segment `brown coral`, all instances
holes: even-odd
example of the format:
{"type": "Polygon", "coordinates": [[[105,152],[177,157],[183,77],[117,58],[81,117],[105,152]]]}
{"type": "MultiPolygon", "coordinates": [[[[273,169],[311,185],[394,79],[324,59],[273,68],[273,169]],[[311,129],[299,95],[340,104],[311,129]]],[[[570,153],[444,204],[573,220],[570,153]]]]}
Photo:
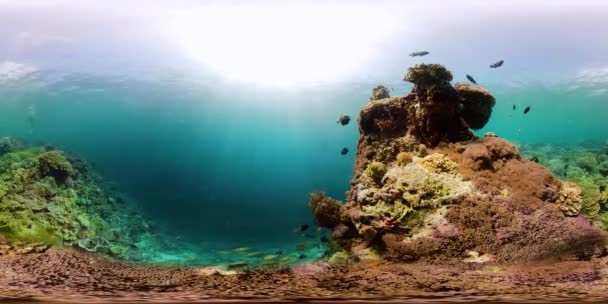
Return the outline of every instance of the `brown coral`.
{"type": "Polygon", "coordinates": [[[489,120],[492,113],[492,109],[495,105],[496,101],[489,91],[477,85],[457,84],[455,87],[457,93],[463,106],[461,113],[462,118],[465,120],[469,127],[475,130],[483,128],[489,120]]]}
{"type": "Polygon", "coordinates": [[[380,85],[373,89],[372,94],[371,98],[370,96],[370,101],[374,101],[383,99],[388,98],[390,98],[389,89],[388,89],[385,87],[380,85]]]}
{"type": "Polygon", "coordinates": [[[329,198],[322,193],[316,192],[311,194],[310,199],[310,206],[312,210],[317,222],[319,226],[328,228],[332,228],[340,223],[343,210],[344,207],[342,205],[339,201],[329,198]]]}

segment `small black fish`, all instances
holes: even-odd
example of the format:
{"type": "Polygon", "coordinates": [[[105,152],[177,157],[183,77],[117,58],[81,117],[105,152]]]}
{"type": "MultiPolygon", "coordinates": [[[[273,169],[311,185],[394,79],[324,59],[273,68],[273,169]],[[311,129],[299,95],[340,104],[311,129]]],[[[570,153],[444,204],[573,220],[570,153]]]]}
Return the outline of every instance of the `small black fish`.
{"type": "Polygon", "coordinates": [[[516,109],[516,105],[514,104],[512,108],[514,112],[516,109]]]}
{"type": "Polygon", "coordinates": [[[530,110],[531,109],[530,106],[528,106],[524,109],[523,114],[527,114],[530,110]]]}
{"type": "Polygon", "coordinates": [[[349,150],[349,149],[345,147],[343,148],[342,149],[340,153],[342,154],[340,155],[344,155],[348,154],[349,150]]]}
{"type": "Polygon", "coordinates": [[[530,159],[530,160],[534,162],[539,163],[540,160],[539,159],[537,156],[535,156],[530,159]]]}
{"type": "Polygon", "coordinates": [[[566,171],[569,167],[569,164],[566,164],[564,168],[566,171]]]}
{"type": "Polygon", "coordinates": [[[419,51],[411,53],[408,55],[412,57],[423,56],[427,55],[430,53],[427,51],[419,51]]]}
{"type": "Polygon", "coordinates": [[[501,60],[497,61],[497,62],[490,65],[491,68],[497,68],[503,65],[504,61],[505,60],[501,60]]]}
{"type": "Polygon", "coordinates": [[[281,250],[276,251],[274,254],[277,255],[282,255],[283,253],[283,251],[281,250]]]}
{"type": "Polygon", "coordinates": [[[467,74],[466,77],[469,81],[476,85],[477,85],[477,83],[474,78],[470,75],[467,74]]]}
{"type": "Polygon", "coordinates": [[[299,228],[294,229],[294,232],[302,232],[306,231],[309,227],[309,225],[307,224],[303,224],[298,227],[299,228]]]}
{"type": "Polygon", "coordinates": [[[329,240],[326,236],[322,236],[320,239],[321,242],[323,243],[327,243],[329,240]]]}
{"type": "Polygon", "coordinates": [[[301,255],[298,255],[298,259],[305,259],[307,256],[303,254],[299,254],[301,255]]]}
{"type": "Polygon", "coordinates": [[[349,115],[342,114],[337,120],[337,124],[338,123],[344,126],[349,124],[349,123],[351,119],[349,115]]]}

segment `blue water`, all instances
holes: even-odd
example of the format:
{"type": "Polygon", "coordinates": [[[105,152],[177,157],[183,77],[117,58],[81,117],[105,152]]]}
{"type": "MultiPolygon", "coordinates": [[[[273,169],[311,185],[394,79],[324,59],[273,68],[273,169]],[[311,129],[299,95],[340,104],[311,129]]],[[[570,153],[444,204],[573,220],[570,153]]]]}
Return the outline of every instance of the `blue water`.
{"type": "MultiPolygon", "coordinates": [[[[358,111],[368,100],[373,83],[348,86],[321,86],[302,88],[259,88],[229,84],[206,86],[176,78],[172,82],[149,80],[118,79],[80,75],[67,75],[41,86],[44,79],[51,79],[50,75],[40,74],[36,79],[5,86],[0,93],[4,109],[0,114],[0,124],[3,134],[23,138],[33,144],[52,143],[64,150],[91,161],[106,180],[137,200],[146,214],[169,235],[178,236],[193,244],[210,243],[222,248],[243,245],[266,248],[293,247],[303,240],[291,230],[303,223],[314,224],[307,202],[310,191],[322,191],[341,200],[349,186],[358,134],[356,119],[358,111]],[[336,124],[336,118],[342,113],[350,114],[354,119],[347,127],[336,124]],[[343,157],[338,151],[347,146],[351,152],[343,157]],[[32,107],[35,113],[33,126],[28,120],[32,107]]],[[[604,142],[608,137],[604,113],[608,113],[606,97],[582,89],[566,91],[563,87],[534,84],[511,87],[488,84],[487,88],[496,94],[497,104],[490,122],[479,134],[491,131],[517,143],[604,142]],[[532,107],[528,114],[522,114],[526,106],[532,107]]],[[[393,94],[402,94],[410,88],[406,83],[387,82],[394,87],[393,94]]]]}

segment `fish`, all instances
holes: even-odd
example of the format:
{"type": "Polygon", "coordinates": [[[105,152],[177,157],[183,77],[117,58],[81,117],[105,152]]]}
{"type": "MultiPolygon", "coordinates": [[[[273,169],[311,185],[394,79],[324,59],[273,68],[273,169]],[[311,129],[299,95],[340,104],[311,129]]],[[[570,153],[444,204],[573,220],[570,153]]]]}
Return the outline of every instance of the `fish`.
{"type": "Polygon", "coordinates": [[[240,248],[235,248],[234,251],[237,252],[245,252],[251,250],[251,248],[249,247],[238,247],[240,248]]]}
{"type": "Polygon", "coordinates": [[[530,111],[531,107],[529,106],[528,106],[524,109],[523,114],[526,114],[530,111]]]}
{"type": "Polygon", "coordinates": [[[411,53],[410,52],[409,56],[414,57],[420,56],[424,56],[430,54],[428,51],[419,51],[411,53]]]}
{"type": "Polygon", "coordinates": [[[244,254],[245,256],[250,257],[255,257],[260,255],[260,253],[258,252],[252,252],[244,254]]]}
{"type": "Polygon", "coordinates": [[[349,115],[343,114],[337,119],[336,123],[338,123],[344,126],[349,124],[349,123],[351,119],[349,115]]]}
{"type": "Polygon", "coordinates": [[[514,104],[512,108],[514,112],[516,109],[516,105],[514,104]]]}
{"type": "Polygon", "coordinates": [[[538,157],[536,156],[535,156],[530,159],[530,160],[534,162],[539,163],[540,161],[538,157]]]}
{"type": "Polygon", "coordinates": [[[307,256],[303,254],[299,254],[301,255],[298,255],[298,259],[305,259],[307,256]]]}
{"type": "Polygon", "coordinates": [[[342,154],[340,155],[347,155],[349,151],[349,149],[345,147],[343,147],[340,153],[342,154]]]}
{"type": "Polygon", "coordinates": [[[297,232],[302,232],[306,231],[309,227],[309,225],[307,224],[303,224],[298,227],[299,228],[294,229],[294,232],[299,233],[297,232]]]}
{"type": "Polygon", "coordinates": [[[279,260],[282,264],[283,263],[287,262],[293,257],[289,256],[286,256],[282,258],[279,260]]]}
{"type": "Polygon", "coordinates": [[[327,243],[329,240],[326,236],[322,236],[320,239],[321,242],[323,243],[327,243]]]}
{"type": "Polygon", "coordinates": [[[247,267],[250,265],[246,262],[242,261],[237,261],[239,262],[230,263],[232,264],[227,265],[228,269],[235,269],[247,267]]]}
{"type": "Polygon", "coordinates": [[[279,256],[283,254],[283,251],[281,250],[279,250],[275,252],[275,255],[279,255],[279,256]]]}
{"type": "Polygon", "coordinates": [[[275,255],[266,255],[268,256],[264,256],[263,259],[264,261],[268,261],[276,259],[279,256],[275,255]]]}
{"type": "Polygon", "coordinates": [[[505,60],[500,60],[490,65],[490,68],[497,68],[503,65],[504,61],[505,60]]]}
{"type": "Polygon", "coordinates": [[[467,74],[466,77],[469,81],[476,85],[477,85],[477,83],[474,78],[470,75],[467,74]]]}

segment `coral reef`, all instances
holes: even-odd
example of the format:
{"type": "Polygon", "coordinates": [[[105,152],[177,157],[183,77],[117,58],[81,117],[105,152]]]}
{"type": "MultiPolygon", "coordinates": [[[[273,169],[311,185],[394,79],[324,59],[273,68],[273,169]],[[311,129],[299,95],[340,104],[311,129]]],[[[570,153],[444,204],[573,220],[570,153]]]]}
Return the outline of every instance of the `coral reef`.
{"type": "MultiPolygon", "coordinates": [[[[408,261],[423,259],[438,260],[455,259],[478,263],[490,261],[529,261],[548,258],[579,259],[605,253],[606,234],[584,218],[602,217],[608,219],[600,210],[601,191],[580,181],[562,181],[541,164],[522,157],[517,147],[492,133],[479,140],[468,130],[482,128],[489,120],[496,99],[482,87],[460,84],[452,87],[452,74],[440,64],[420,64],[409,69],[404,79],[414,84],[413,92],[405,96],[371,100],[361,111],[358,119],[360,133],[351,187],[346,196],[346,204],[313,194],[311,204],[314,214],[321,226],[333,229],[334,253],[360,260],[363,252],[376,252],[381,258],[408,261]],[[333,208],[319,208],[322,201],[333,208]]],[[[583,159],[586,172],[597,172],[587,157],[583,159]]]]}
{"type": "Polygon", "coordinates": [[[137,241],[136,236],[146,232],[134,222],[146,222],[135,210],[120,197],[112,197],[100,178],[92,172],[86,162],[77,158],[67,157],[59,150],[42,147],[25,148],[21,145],[13,145],[10,151],[0,156],[0,235],[12,242],[40,242],[46,245],[78,246],[84,249],[111,255],[122,258],[128,258],[129,248],[137,241]],[[100,240],[104,241],[103,247],[100,240]]]}
{"type": "Polygon", "coordinates": [[[340,223],[341,219],[340,219],[343,209],[342,204],[338,201],[327,197],[322,193],[311,193],[310,206],[316,219],[319,226],[328,228],[332,228],[340,223]]]}
{"type": "Polygon", "coordinates": [[[374,101],[383,99],[388,98],[390,98],[389,89],[383,86],[379,86],[375,88],[374,88],[372,92],[372,96],[370,97],[370,101],[374,101]]]}

